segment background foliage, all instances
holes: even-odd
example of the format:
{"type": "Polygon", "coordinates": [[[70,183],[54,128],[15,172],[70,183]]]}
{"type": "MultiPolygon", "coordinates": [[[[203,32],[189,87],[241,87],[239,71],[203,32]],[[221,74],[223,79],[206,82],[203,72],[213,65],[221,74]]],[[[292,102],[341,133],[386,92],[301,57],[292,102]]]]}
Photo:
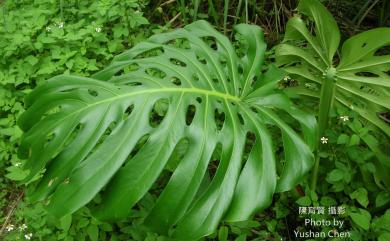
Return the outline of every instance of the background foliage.
{"type": "MultiPolygon", "coordinates": [[[[154,33],[182,26],[196,19],[207,19],[229,36],[233,24],[241,22],[253,23],[261,26],[266,34],[267,43],[272,46],[282,39],[286,20],[293,15],[297,2],[293,0],[289,1],[211,0],[174,1],[112,0],[90,1],[68,0],[17,0],[0,2],[0,148],[0,221],[1,227],[0,236],[7,240],[122,240],[168,240],[141,227],[140,222],[155,201],[160,189],[158,183],[141,201],[128,220],[111,224],[99,222],[91,217],[87,207],[57,222],[54,218],[47,216],[41,205],[32,204],[23,197],[25,187],[16,185],[26,175],[20,168],[21,162],[15,154],[21,132],[16,126],[16,120],[23,111],[23,96],[44,80],[57,74],[66,73],[89,76],[108,64],[114,56],[154,33]]],[[[390,192],[376,181],[374,174],[381,171],[375,168],[376,158],[355,132],[366,132],[364,124],[351,111],[340,109],[333,113],[332,123],[326,132],[329,140],[321,155],[328,160],[322,165],[317,193],[310,193],[307,182],[297,187],[296,191],[276,195],[270,208],[258,214],[250,221],[232,224],[222,224],[218,231],[205,240],[293,240],[293,230],[303,226],[303,218],[298,215],[298,206],[322,205],[327,206],[344,206],[347,211],[343,218],[347,222],[345,230],[351,230],[354,240],[389,240],[390,212],[390,192]],[[340,113],[349,116],[347,123],[339,119],[340,113]],[[351,131],[346,125],[351,125],[356,131],[351,131]]],[[[338,21],[344,39],[363,30],[380,26],[390,26],[390,2],[385,0],[323,1],[338,21]]],[[[388,138],[377,134],[379,139],[389,148],[388,138]]],[[[311,109],[310,103],[302,103],[302,108],[311,109]]],[[[286,80],[285,84],[291,84],[291,80],[286,80]]]]}

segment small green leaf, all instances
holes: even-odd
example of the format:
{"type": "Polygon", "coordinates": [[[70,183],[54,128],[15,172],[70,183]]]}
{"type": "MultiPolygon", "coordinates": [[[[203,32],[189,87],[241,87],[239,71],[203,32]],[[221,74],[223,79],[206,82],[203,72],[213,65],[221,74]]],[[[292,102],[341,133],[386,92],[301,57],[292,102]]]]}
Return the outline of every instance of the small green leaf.
{"type": "Polygon", "coordinates": [[[345,144],[349,142],[349,136],[345,134],[341,134],[338,138],[337,140],[337,144],[345,144]]]}
{"type": "Polygon", "coordinates": [[[60,226],[63,231],[66,232],[68,231],[71,225],[72,221],[72,216],[73,215],[69,214],[67,215],[66,215],[60,219],[60,226]]]}
{"type": "Polygon", "coordinates": [[[332,206],[337,204],[337,203],[333,198],[326,196],[324,197],[322,197],[320,203],[321,205],[326,206],[332,206]]]}
{"type": "Polygon", "coordinates": [[[231,228],[231,231],[233,234],[240,235],[242,234],[242,230],[238,227],[234,226],[229,227],[231,228]]]}
{"type": "Polygon", "coordinates": [[[353,134],[350,139],[349,142],[349,146],[352,146],[359,145],[360,139],[360,137],[358,135],[354,134],[353,134]]]}
{"type": "Polygon", "coordinates": [[[354,192],[350,194],[351,199],[356,199],[360,205],[361,204],[364,207],[366,208],[369,202],[368,197],[367,198],[368,193],[366,189],[362,188],[360,188],[354,191],[354,192]]]}
{"type": "Polygon", "coordinates": [[[6,170],[10,172],[4,176],[10,179],[15,181],[19,181],[22,180],[28,176],[29,172],[28,170],[24,170],[20,168],[15,166],[11,166],[10,168],[9,166],[6,170]]]}
{"type": "Polygon", "coordinates": [[[389,241],[390,239],[390,233],[388,232],[381,234],[378,239],[378,241],[389,241]]]}
{"type": "Polygon", "coordinates": [[[72,236],[66,236],[64,239],[64,241],[73,241],[74,240],[72,236]]]}
{"type": "Polygon", "coordinates": [[[110,241],[119,241],[118,237],[117,237],[114,233],[111,237],[110,241]]]}
{"type": "Polygon", "coordinates": [[[86,218],[80,218],[77,224],[77,228],[80,229],[85,227],[89,224],[89,220],[86,218]]]}
{"type": "Polygon", "coordinates": [[[89,225],[87,229],[87,233],[91,240],[92,241],[96,241],[98,240],[99,232],[98,227],[95,225],[89,225]]]}
{"type": "Polygon", "coordinates": [[[148,234],[148,235],[145,240],[146,241],[155,241],[156,239],[157,238],[153,235],[148,234]]]}
{"type": "Polygon", "coordinates": [[[363,229],[366,230],[368,230],[370,225],[371,217],[370,213],[367,211],[363,209],[359,209],[359,211],[358,212],[350,213],[350,216],[353,222],[363,229]]]}
{"type": "Polygon", "coordinates": [[[380,192],[377,196],[375,201],[375,205],[376,207],[380,207],[385,205],[390,202],[390,193],[388,192],[380,192]]]}
{"type": "Polygon", "coordinates": [[[227,241],[229,229],[227,228],[229,227],[223,226],[219,229],[218,236],[218,240],[221,241],[227,241]]]}
{"type": "Polygon", "coordinates": [[[296,202],[298,205],[303,206],[307,206],[311,205],[311,201],[310,197],[306,196],[299,198],[296,202]]]}
{"type": "Polygon", "coordinates": [[[336,169],[332,170],[328,175],[327,178],[326,178],[329,183],[332,183],[337,182],[342,180],[344,176],[344,172],[342,170],[338,169],[336,169]]]}
{"type": "Polygon", "coordinates": [[[246,241],[246,234],[242,234],[236,238],[235,241],[246,241]]]}
{"type": "Polygon", "coordinates": [[[38,58],[35,57],[31,55],[27,56],[25,59],[29,64],[33,66],[34,65],[38,63],[38,58]]]}

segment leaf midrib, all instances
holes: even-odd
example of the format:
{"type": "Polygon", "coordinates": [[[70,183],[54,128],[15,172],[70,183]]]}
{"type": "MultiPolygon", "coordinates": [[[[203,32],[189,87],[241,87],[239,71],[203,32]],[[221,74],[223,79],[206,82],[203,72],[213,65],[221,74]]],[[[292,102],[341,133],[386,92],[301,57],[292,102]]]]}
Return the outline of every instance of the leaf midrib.
{"type": "Polygon", "coordinates": [[[115,97],[109,98],[90,104],[89,104],[83,108],[80,109],[76,112],[80,112],[84,110],[93,106],[108,102],[113,102],[119,99],[144,94],[148,94],[165,92],[169,92],[190,93],[195,93],[207,96],[213,96],[221,98],[226,100],[230,100],[236,102],[240,102],[241,100],[239,97],[224,93],[202,89],[196,88],[166,88],[160,89],[162,88],[158,89],[155,89],[141,90],[124,94],[120,95],[116,95],[115,97]]]}

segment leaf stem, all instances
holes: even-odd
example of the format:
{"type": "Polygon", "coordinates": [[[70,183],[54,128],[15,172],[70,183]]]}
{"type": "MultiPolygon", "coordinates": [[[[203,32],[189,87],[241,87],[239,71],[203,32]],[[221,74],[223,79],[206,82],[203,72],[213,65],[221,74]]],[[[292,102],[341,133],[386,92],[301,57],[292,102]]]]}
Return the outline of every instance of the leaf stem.
{"type": "Polygon", "coordinates": [[[319,151],[317,151],[314,167],[313,169],[313,173],[311,181],[311,189],[314,193],[315,192],[317,184],[318,176],[319,163],[320,163],[319,151]]]}
{"type": "Polygon", "coordinates": [[[317,185],[318,174],[320,163],[320,159],[319,154],[320,150],[319,143],[319,139],[323,136],[328,124],[329,119],[329,115],[333,101],[334,97],[335,87],[335,80],[336,69],[333,67],[329,67],[324,73],[324,84],[322,85],[320,99],[318,119],[319,133],[316,144],[315,148],[317,152],[314,168],[312,174],[311,185],[311,189],[314,193],[317,185]]]}

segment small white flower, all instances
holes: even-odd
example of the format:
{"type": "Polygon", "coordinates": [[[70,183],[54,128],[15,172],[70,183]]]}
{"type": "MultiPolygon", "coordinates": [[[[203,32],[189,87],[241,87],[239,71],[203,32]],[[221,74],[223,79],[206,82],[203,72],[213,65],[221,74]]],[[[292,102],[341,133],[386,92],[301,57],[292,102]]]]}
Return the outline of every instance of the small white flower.
{"type": "Polygon", "coordinates": [[[286,81],[287,81],[291,79],[288,75],[284,77],[283,80],[286,81]]]}
{"type": "Polygon", "coordinates": [[[33,233],[29,233],[24,235],[25,239],[30,240],[33,235],[31,234],[33,233]]]}
{"type": "Polygon", "coordinates": [[[98,34],[99,33],[103,30],[99,27],[96,27],[95,30],[98,34]]]}
{"type": "Polygon", "coordinates": [[[47,26],[46,29],[47,32],[51,32],[51,27],[49,26],[47,26]]]}
{"type": "Polygon", "coordinates": [[[320,139],[322,143],[322,144],[326,144],[328,142],[328,138],[326,137],[321,137],[321,139],[320,139]]]}
{"type": "Polygon", "coordinates": [[[20,162],[16,162],[14,165],[16,167],[18,167],[22,164],[20,162]]]}
{"type": "Polygon", "coordinates": [[[62,29],[64,26],[64,22],[60,22],[59,24],[58,22],[58,28],[62,29]]]}
{"type": "Polygon", "coordinates": [[[349,116],[340,116],[340,119],[344,122],[349,121],[349,116]]]}
{"type": "Polygon", "coordinates": [[[27,225],[25,224],[21,224],[23,225],[19,227],[19,230],[24,231],[26,228],[27,230],[27,225]]]}
{"type": "Polygon", "coordinates": [[[10,224],[8,225],[7,225],[5,229],[6,229],[7,232],[9,232],[13,230],[14,230],[14,225],[10,224]]]}

